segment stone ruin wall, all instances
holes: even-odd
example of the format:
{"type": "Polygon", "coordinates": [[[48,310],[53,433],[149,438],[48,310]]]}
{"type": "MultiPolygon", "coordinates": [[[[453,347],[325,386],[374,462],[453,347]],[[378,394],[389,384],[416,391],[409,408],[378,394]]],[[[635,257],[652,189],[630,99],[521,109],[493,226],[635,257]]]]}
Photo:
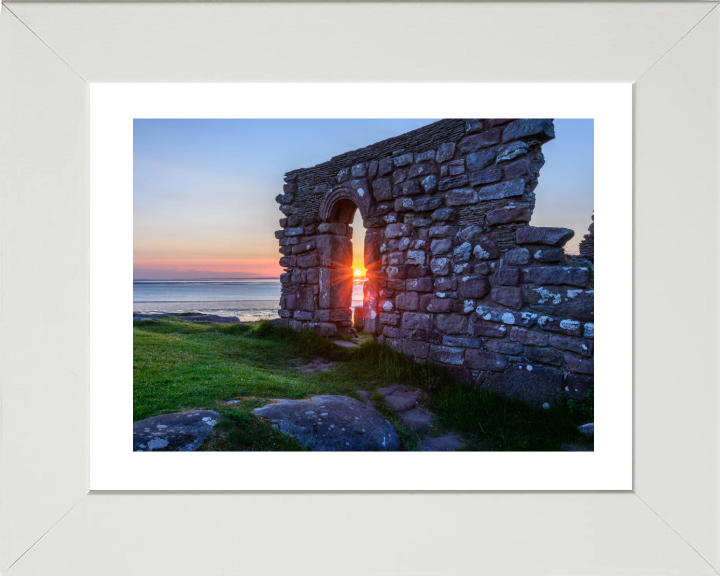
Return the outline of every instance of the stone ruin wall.
{"type": "Polygon", "coordinates": [[[286,173],[284,191],[276,198],[285,217],[280,220],[279,240],[283,266],[280,323],[295,330],[311,330],[323,336],[354,335],[351,307],[352,287],[352,226],[358,209],[366,231],[363,321],[364,330],[399,352],[442,366],[462,383],[499,391],[535,405],[554,401],[562,389],[571,397],[582,398],[593,381],[593,321],[594,297],[590,261],[565,255],[563,245],[575,234],[570,229],[529,227],[539,172],[544,163],[541,146],[555,136],[552,119],[448,119],[337,157],[321,165],[286,173]]]}

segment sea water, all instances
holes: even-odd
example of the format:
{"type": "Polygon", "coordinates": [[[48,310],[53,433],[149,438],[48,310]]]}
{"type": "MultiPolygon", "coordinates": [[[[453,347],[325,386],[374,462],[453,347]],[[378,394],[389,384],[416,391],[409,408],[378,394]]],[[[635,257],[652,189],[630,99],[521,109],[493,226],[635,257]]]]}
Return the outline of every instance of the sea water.
{"type": "MultiPolygon", "coordinates": [[[[274,301],[279,302],[281,291],[281,285],[278,279],[220,279],[214,280],[133,280],[133,302],[184,302],[259,301],[274,301]]],[[[353,306],[362,304],[363,295],[362,286],[365,279],[353,281],[353,306]]]]}

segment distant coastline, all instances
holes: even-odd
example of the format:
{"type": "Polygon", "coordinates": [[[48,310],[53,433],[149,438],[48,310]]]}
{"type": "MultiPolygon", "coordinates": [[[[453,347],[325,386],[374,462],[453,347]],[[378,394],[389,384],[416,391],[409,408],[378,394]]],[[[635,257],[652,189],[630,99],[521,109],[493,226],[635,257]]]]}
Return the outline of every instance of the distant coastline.
{"type": "Polygon", "coordinates": [[[277,280],[282,270],[278,267],[273,266],[270,270],[261,273],[257,272],[243,272],[235,271],[223,272],[215,270],[195,270],[191,269],[183,270],[172,269],[168,270],[164,270],[144,268],[133,268],[133,280],[207,280],[230,279],[239,280],[262,279],[273,279],[277,280]],[[277,269],[274,275],[271,269],[277,269]]]}
{"type": "Polygon", "coordinates": [[[139,281],[148,282],[159,282],[170,281],[174,282],[191,281],[227,280],[268,280],[279,281],[279,277],[210,277],[208,278],[133,278],[133,282],[139,281]]]}

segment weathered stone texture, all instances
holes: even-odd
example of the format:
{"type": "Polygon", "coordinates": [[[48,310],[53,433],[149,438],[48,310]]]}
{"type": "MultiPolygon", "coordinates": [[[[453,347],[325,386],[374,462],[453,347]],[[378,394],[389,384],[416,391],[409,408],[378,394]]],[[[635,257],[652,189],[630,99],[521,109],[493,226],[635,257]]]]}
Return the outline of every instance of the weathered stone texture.
{"type": "MultiPolygon", "coordinates": [[[[593,373],[594,301],[590,258],[568,258],[562,247],[574,234],[565,228],[538,228],[530,225],[539,173],[544,161],[540,145],[554,137],[553,122],[546,119],[463,119],[442,121],[334,158],[323,164],[286,173],[282,192],[276,199],[284,215],[279,232],[282,295],[279,314],[286,326],[330,337],[354,332],[351,310],[351,274],[353,226],[365,226],[365,263],[368,279],[363,288],[364,302],[355,313],[355,324],[397,351],[423,362],[437,363],[460,382],[502,392],[538,405],[554,401],[561,389],[578,398],[590,388],[593,373]]],[[[583,244],[585,257],[592,248],[592,227],[583,244]]]]}

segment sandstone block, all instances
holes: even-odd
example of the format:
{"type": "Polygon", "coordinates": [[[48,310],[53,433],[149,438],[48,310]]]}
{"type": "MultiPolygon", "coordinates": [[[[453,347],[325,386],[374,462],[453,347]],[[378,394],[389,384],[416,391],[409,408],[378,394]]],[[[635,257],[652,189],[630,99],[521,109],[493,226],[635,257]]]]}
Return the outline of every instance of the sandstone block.
{"type": "MultiPolygon", "coordinates": [[[[503,170],[499,168],[491,168],[474,172],[469,175],[469,183],[473,186],[478,186],[493,183],[502,180],[503,176],[503,170]]],[[[481,195],[479,198],[484,199],[481,195]]]]}
{"type": "Polygon", "coordinates": [[[523,346],[516,342],[511,342],[494,340],[490,340],[485,343],[486,349],[491,352],[508,355],[517,355],[521,354],[523,350],[523,346]]]}
{"type": "Polygon", "coordinates": [[[438,185],[438,190],[443,191],[461,187],[467,185],[468,181],[468,175],[458,175],[452,177],[446,178],[439,180],[438,185]]]}
{"type": "Polygon", "coordinates": [[[523,283],[530,284],[535,284],[568,285],[582,287],[587,286],[589,279],[589,268],[574,267],[548,266],[550,267],[533,267],[523,269],[523,283]]]}
{"type": "Polygon", "coordinates": [[[504,338],[508,333],[508,331],[503,324],[493,324],[480,321],[476,321],[473,325],[473,334],[476,336],[483,336],[497,338],[504,338]]]}
{"type": "Polygon", "coordinates": [[[506,178],[511,179],[518,178],[525,175],[529,173],[530,169],[529,163],[526,159],[522,159],[505,165],[503,169],[506,178]]]}
{"type": "Polygon", "coordinates": [[[472,251],[472,247],[469,242],[465,242],[455,247],[453,253],[453,261],[456,263],[469,261],[472,251]]]}
{"type": "Polygon", "coordinates": [[[508,309],[498,308],[485,305],[479,305],[476,309],[477,315],[485,321],[494,322],[501,322],[505,324],[526,327],[532,326],[538,319],[538,314],[529,312],[519,312],[508,309]]]}
{"type": "Polygon", "coordinates": [[[521,288],[517,287],[504,286],[502,287],[497,287],[492,289],[491,294],[491,299],[496,302],[503,305],[516,310],[520,310],[523,306],[523,297],[521,288]]]}
{"type": "Polygon", "coordinates": [[[464,348],[457,348],[446,346],[432,345],[430,348],[430,359],[444,364],[461,365],[462,366],[465,352],[464,348]]]}
{"type": "Polygon", "coordinates": [[[401,318],[399,314],[388,313],[386,312],[381,312],[378,317],[380,323],[386,325],[395,326],[399,326],[401,318]]]}
{"type": "Polygon", "coordinates": [[[449,313],[453,311],[454,307],[454,301],[450,299],[446,299],[432,298],[426,306],[426,311],[434,313],[449,313]]]}
{"type": "Polygon", "coordinates": [[[469,172],[476,172],[485,168],[493,163],[495,158],[495,149],[485,149],[468,155],[466,161],[467,168],[469,172]]]}
{"type": "Polygon", "coordinates": [[[483,370],[500,371],[504,370],[507,366],[508,361],[505,355],[479,350],[467,350],[465,356],[465,365],[470,368],[476,370],[483,370]]]}
{"type": "Polygon", "coordinates": [[[582,340],[584,339],[552,335],[550,338],[550,345],[556,349],[570,351],[580,355],[588,357],[592,356],[593,348],[593,342],[589,340],[582,340]]]}
{"type": "Polygon", "coordinates": [[[457,290],[458,282],[457,278],[447,277],[440,277],[434,279],[434,289],[440,291],[453,291],[457,290]]]}
{"type": "Polygon", "coordinates": [[[494,280],[495,284],[501,286],[518,286],[520,279],[520,270],[516,268],[504,268],[499,270],[495,273],[494,280]]]}
{"type": "Polygon", "coordinates": [[[442,163],[451,160],[454,156],[456,148],[456,144],[452,142],[441,144],[438,150],[436,157],[437,162],[442,163]]]}
{"type": "Polygon", "coordinates": [[[402,340],[402,353],[417,358],[424,359],[428,357],[429,353],[430,345],[426,343],[418,341],[410,340],[402,340]]]}
{"type": "Polygon", "coordinates": [[[517,196],[522,196],[525,190],[525,180],[521,178],[520,179],[510,180],[499,183],[486,186],[477,191],[477,198],[479,202],[500,199],[517,196]]]}
{"type": "Polygon", "coordinates": [[[436,330],[444,334],[467,334],[467,324],[468,320],[466,316],[452,313],[454,314],[438,314],[435,319],[436,330]]]}
{"type": "Polygon", "coordinates": [[[562,246],[574,236],[574,231],[566,228],[548,227],[539,227],[525,226],[517,230],[516,235],[516,240],[518,244],[539,244],[551,246],[562,246]]]}
{"type": "Polygon", "coordinates": [[[485,235],[482,227],[472,224],[473,225],[466,226],[461,229],[458,235],[461,241],[466,242],[470,242],[475,243],[485,238],[485,235]]]}
{"type": "Polygon", "coordinates": [[[431,314],[411,312],[404,312],[402,316],[402,328],[409,330],[413,330],[417,329],[428,330],[432,330],[432,319],[430,315],[431,314]]]}
{"type": "Polygon", "coordinates": [[[454,190],[445,195],[445,201],[447,206],[459,206],[477,203],[477,192],[471,188],[463,188],[454,190]]]}
{"type": "Polygon", "coordinates": [[[436,191],[438,184],[438,180],[437,176],[433,175],[429,175],[421,181],[421,186],[425,193],[431,193],[436,191]]]}
{"type": "Polygon", "coordinates": [[[387,201],[392,199],[392,185],[390,179],[386,178],[379,178],[374,181],[373,186],[373,194],[377,201],[387,201]]]}
{"type": "Polygon", "coordinates": [[[308,268],[313,267],[318,265],[319,261],[317,252],[308,252],[304,253],[297,257],[297,265],[302,268],[308,268]]]}
{"type": "Polygon", "coordinates": [[[378,232],[369,230],[366,233],[364,243],[364,263],[367,270],[374,270],[380,268],[382,255],[380,251],[380,248],[384,239],[382,232],[378,232]]]}
{"type": "Polygon", "coordinates": [[[473,252],[474,256],[479,260],[496,259],[500,257],[500,252],[499,247],[495,241],[488,239],[484,239],[477,244],[473,252]]]}
{"type": "Polygon", "coordinates": [[[442,204],[443,200],[441,197],[436,196],[432,196],[432,197],[417,199],[414,202],[414,207],[415,211],[420,212],[435,210],[439,208],[442,204]]]}
{"type": "Polygon", "coordinates": [[[466,121],[465,130],[466,134],[470,134],[480,132],[483,128],[485,122],[481,119],[470,119],[466,121]]]}
{"type": "Polygon", "coordinates": [[[415,162],[418,163],[430,161],[434,161],[436,157],[436,153],[435,150],[429,150],[424,152],[416,154],[415,157],[415,162]]]}
{"type": "Polygon", "coordinates": [[[459,293],[462,298],[478,299],[486,296],[490,291],[490,284],[486,276],[465,276],[459,280],[459,293]]]}
{"type": "Polygon", "coordinates": [[[459,175],[464,174],[465,170],[465,161],[462,159],[451,161],[448,165],[448,171],[450,176],[455,176],[459,175]]]}
{"type": "Polygon", "coordinates": [[[533,256],[536,261],[543,263],[551,263],[562,262],[565,254],[563,248],[545,248],[547,249],[537,250],[533,256]]]}
{"type": "Polygon", "coordinates": [[[518,205],[514,206],[503,207],[487,213],[487,223],[490,225],[495,225],[516,222],[529,222],[533,211],[531,205],[518,205]]]}
{"type": "Polygon", "coordinates": [[[408,178],[425,177],[434,174],[438,174],[438,169],[435,162],[421,162],[413,165],[408,172],[408,178]]]}
{"type": "Polygon", "coordinates": [[[593,386],[594,380],[593,376],[582,375],[573,373],[568,373],[565,384],[565,390],[570,398],[580,400],[584,398],[588,390],[593,386]]]}
{"type": "Polygon", "coordinates": [[[304,228],[302,227],[296,227],[294,228],[286,228],[284,232],[286,237],[299,236],[303,235],[304,233],[304,228]]]}
{"type": "Polygon", "coordinates": [[[525,248],[516,248],[505,253],[505,261],[508,265],[512,265],[516,266],[529,264],[530,260],[530,252],[525,248]]]}
{"type": "Polygon", "coordinates": [[[323,234],[330,233],[328,234],[345,235],[347,232],[347,225],[340,223],[320,223],[317,228],[318,233],[323,234]]]}
{"type": "Polygon", "coordinates": [[[349,239],[345,237],[333,235],[322,235],[317,237],[315,241],[319,260],[319,265],[326,267],[350,267],[352,263],[352,245],[349,239]]]}
{"type": "Polygon", "coordinates": [[[280,258],[279,262],[282,267],[291,267],[296,265],[297,257],[295,256],[285,256],[287,257],[280,258]]]}
{"type": "Polygon", "coordinates": [[[407,255],[406,263],[409,265],[415,265],[420,266],[425,264],[426,258],[426,252],[419,250],[408,250],[407,255]]]}
{"type": "Polygon", "coordinates": [[[579,320],[592,321],[594,317],[594,290],[587,290],[563,287],[527,285],[523,287],[526,299],[531,309],[545,314],[563,316],[579,320]]]}
{"type": "Polygon", "coordinates": [[[501,139],[501,129],[493,129],[481,133],[468,136],[462,139],[458,145],[459,150],[463,153],[468,153],[475,152],[481,148],[485,148],[500,143],[501,139]]]}
{"type": "Polygon", "coordinates": [[[420,292],[428,292],[432,291],[432,282],[431,278],[427,277],[422,277],[424,278],[410,279],[406,280],[406,289],[408,290],[420,292]]]}
{"type": "MultiPolygon", "coordinates": [[[[342,322],[350,320],[352,317],[352,313],[350,309],[342,308],[336,309],[320,309],[315,311],[315,320],[321,322],[342,322]]],[[[362,307],[358,306],[357,309],[360,309],[362,315],[362,307]]]]}
{"type": "Polygon", "coordinates": [[[459,229],[455,226],[435,226],[429,229],[429,238],[447,238],[455,236],[459,229]]]}
{"type": "Polygon", "coordinates": [[[504,129],[502,137],[502,142],[507,142],[518,139],[531,137],[536,138],[543,142],[545,142],[555,138],[554,128],[552,120],[546,119],[521,119],[513,122],[504,129]]]}
{"type": "Polygon", "coordinates": [[[510,339],[526,345],[537,346],[548,346],[549,335],[538,332],[515,327],[513,327],[510,332],[510,339]]]}
{"type": "Polygon", "coordinates": [[[524,364],[514,364],[502,373],[489,373],[481,383],[482,388],[495,392],[504,394],[511,398],[516,398],[536,407],[540,407],[546,402],[552,404],[556,401],[563,384],[563,372],[558,369],[540,365],[524,364]]]}
{"type": "Polygon", "coordinates": [[[444,336],[442,341],[444,346],[458,347],[463,348],[471,348],[478,349],[482,347],[482,342],[480,339],[468,337],[462,337],[448,336],[444,336]]]}
{"type": "Polygon", "coordinates": [[[544,348],[532,346],[527,348],[525,356],[528,362],[536,362],[558,366],[562,365],[563,361],[563,356],[560,351],[549,348],[544,348]]]}
{"type": "Polygon", "coordinates": [[[577,336],[581,336],[582,324],[580,321],[568,319],[563,319],[555,317],[543,316],[538,317],[538,325],[544,330],[562,333],[568,335],[577,336]]]}
{"type": "Polygon", "coordinates": [[[570,353],[566,352],[564,355],[564,359],[570,372],[581,374],[594,375],[594,361],[586,358],[581,358],[570,353]]]}
{"type": "Polygon", "coordinates": [[[402,190],[402,194],[405,196],[417,195],[424,192],[417,180],[408,180],[403,183],[402,190]]]}
{"type": "Polygon", "coordinates": [[[395,302],[396,307],[398,310],[413,311],[417,311],[419,306],[419,296],[417,292],[405,292],[397,295],[395,302]]]}
{"type": "Polygon", "coordinates": [[[367,168],[365,164],[358,164],[353,166],[351,170],[351,174],[353,178],[363,178],[367,176],[367,168]]]}
{"type": "Polygon", "coordinates": [[[374,161],[369,162],[367,166],[367,174],[370,178],[374,178],[377,176],[379,163],[377,160],[372,160],[374,161]]]}
{"type": "Polygon", "coordinates": [[[319,268],[319,283],[320,287],[319,298],[319,304],[321,308],[350,308],[352,299],[352,277],[350,269],[319,268]]]}
{"type": "Polygon", "coordinates": [[[385,158],[379,161],[378,171],[379,175],[383,176],[388,174],[392,171],[393,167],[393,162],[392,158],[385,158]]]}
{"type": "Polygon", "coordinates": [[[388,225],[385,230],[385,237],[389,239],[392,238],[398,238],[404,236],[408,236],[412,233],[412,228],[406,224],[396,222],[388,225]]]}
{"type": "Polygon", "coordinates": [[[397,156],[393,158],[393,162],[396,167],[401,167],[409,165],[413,163],[414,158],[413,154],[404,154],[397,156]]]}
{"type": "Polygon", "coordinates": [[[527,154],[529,148],[527,143],[521,141],[519,142],[515,142],[499,147],[498,152],[497,161],[498,163],[511,160],[517,157],[527,154]]]}

